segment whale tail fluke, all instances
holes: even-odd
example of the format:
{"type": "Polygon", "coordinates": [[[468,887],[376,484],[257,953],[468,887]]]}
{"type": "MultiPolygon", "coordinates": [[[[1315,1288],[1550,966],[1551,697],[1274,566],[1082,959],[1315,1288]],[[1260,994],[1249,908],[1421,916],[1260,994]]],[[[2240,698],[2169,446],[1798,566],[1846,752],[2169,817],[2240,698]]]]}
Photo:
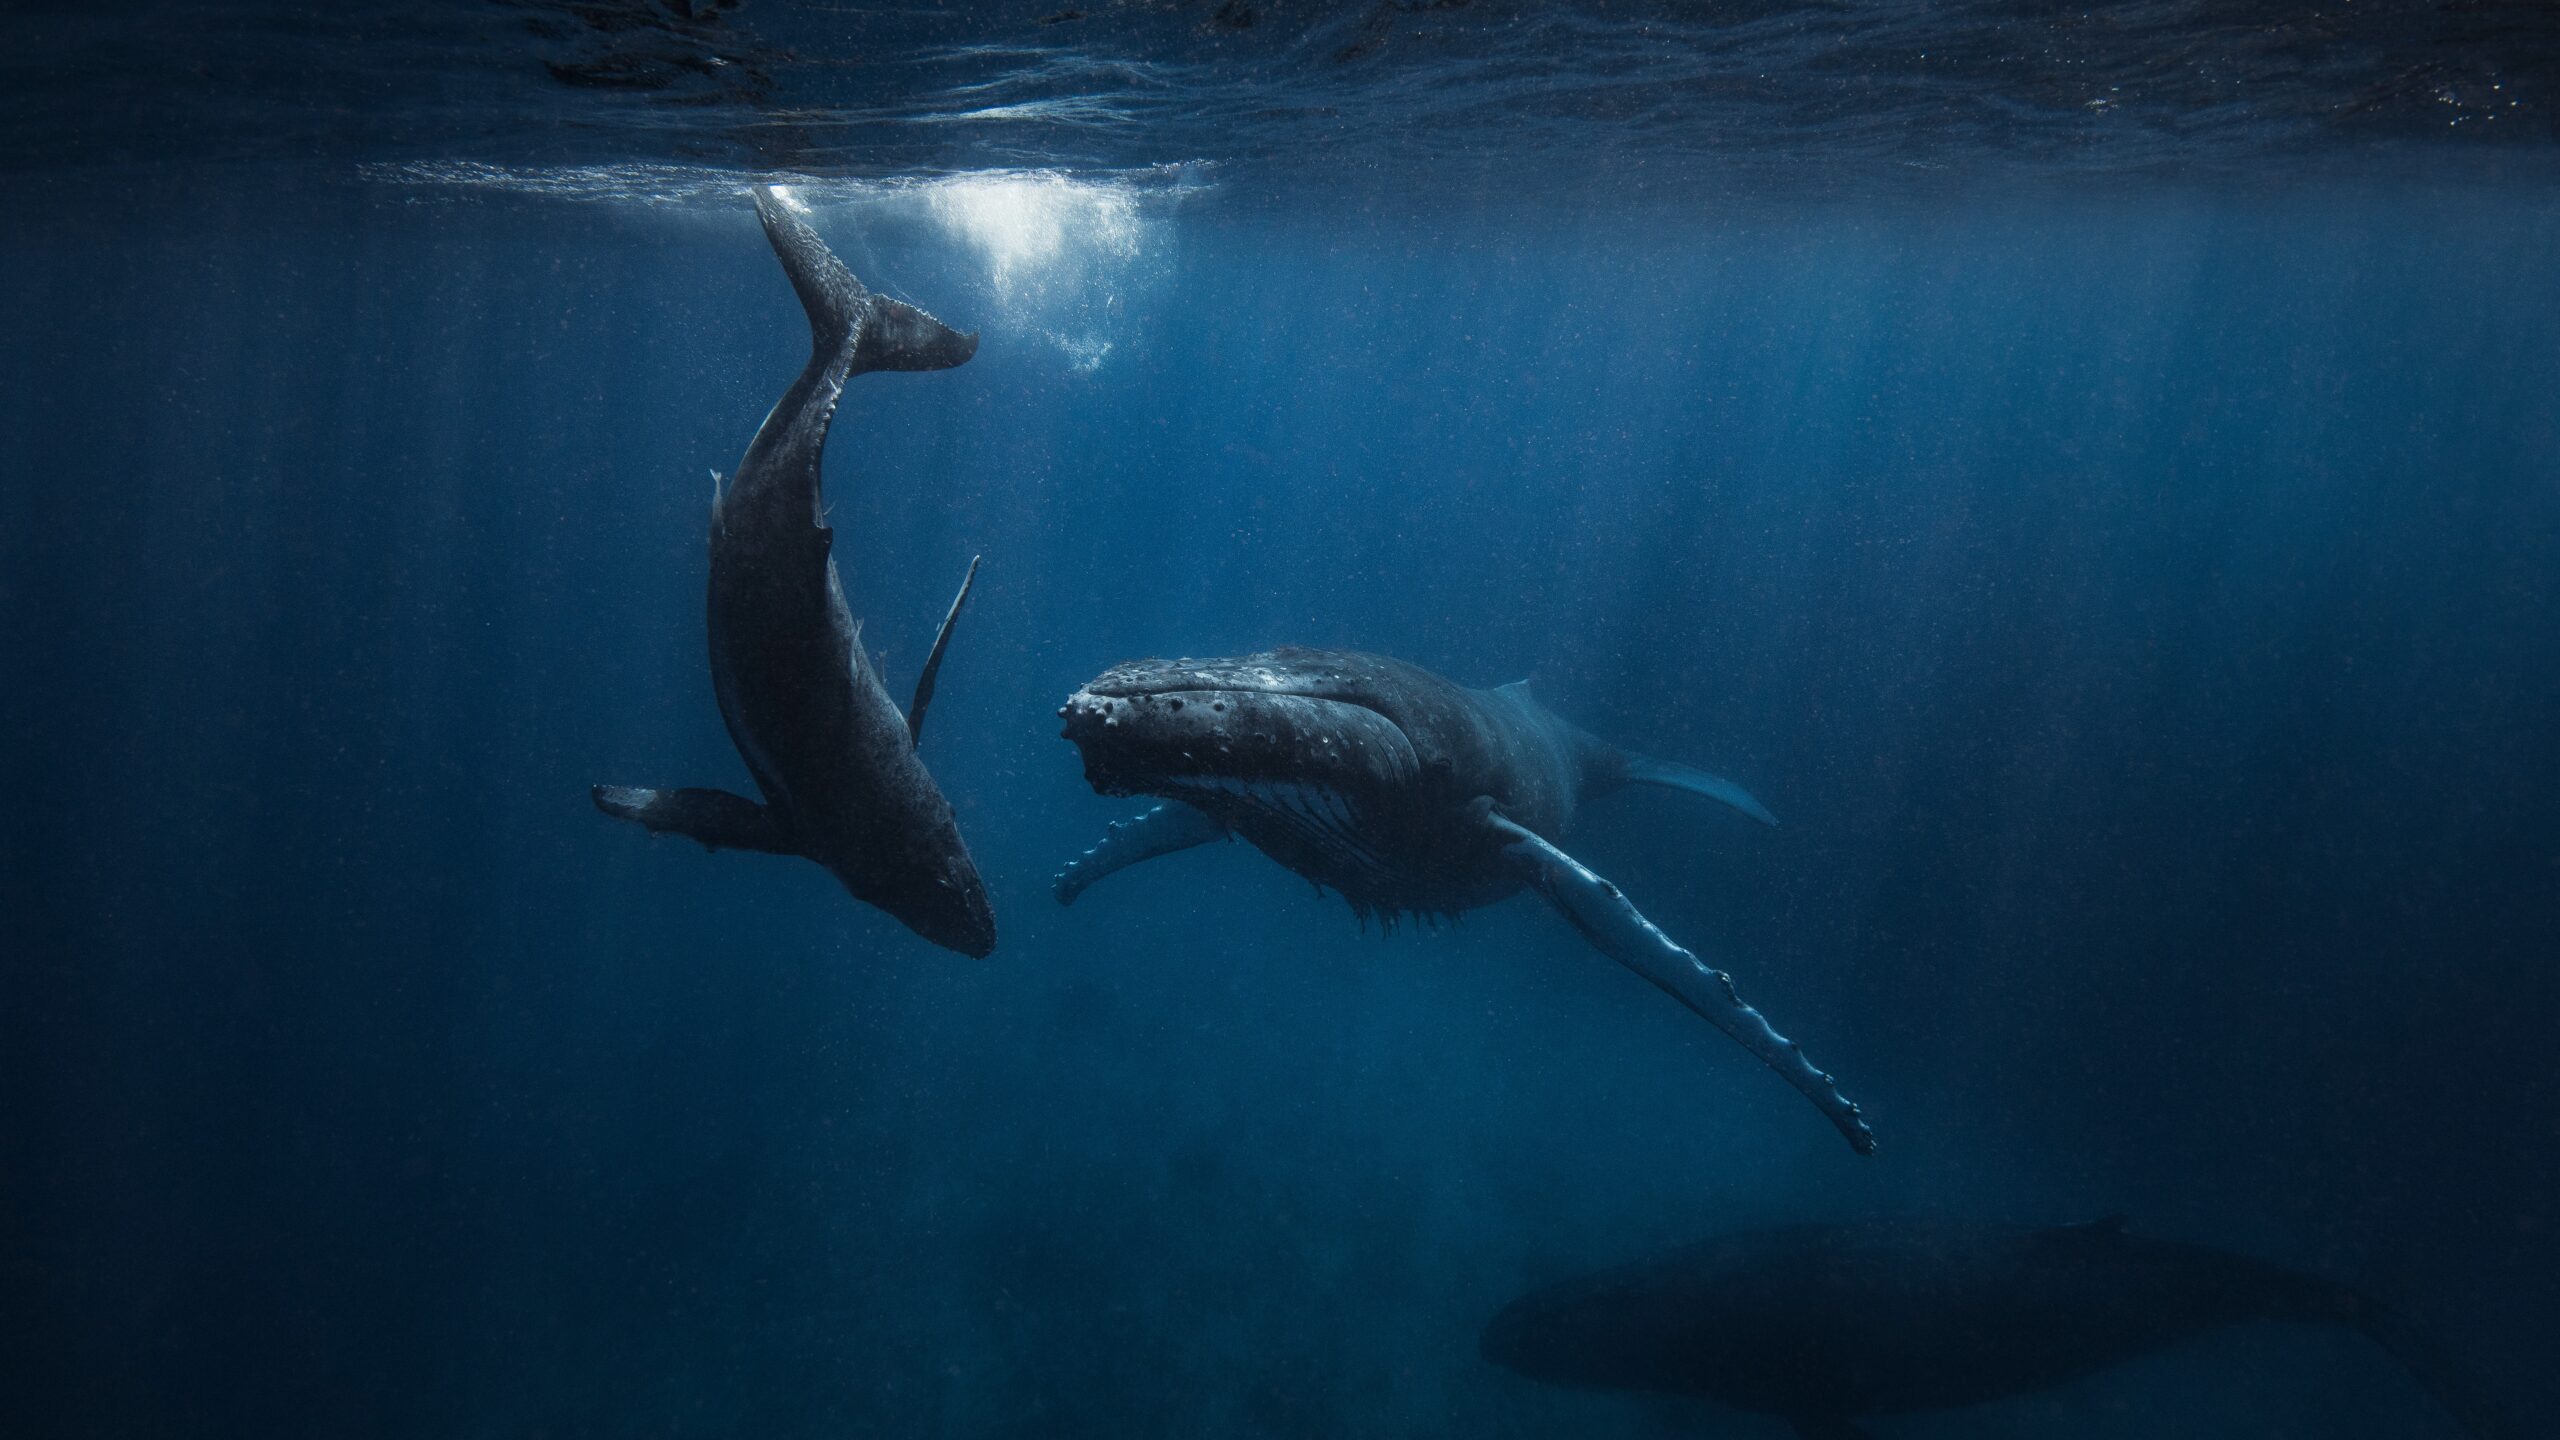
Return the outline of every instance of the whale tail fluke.
{"type": "Polygon", "coordinates": [[[1623,753],[1622,783],[1646,784],[1692,793],[1720,802],[1764,824],[1774,826],[1778,823],[1776,817],[1743,787],[1731,781],[1692,766],[1633,753],[1623,753]]]}
{"type": "Polygon", "coordinates": [[[973,357],[979,344],[977,334],[956,331],[928,313],[905,302],[875,294],[870,297],[868,318],[861,328],[851,372],[857,374],[875,371],[928,371],[956,367],[973,357]]]}
{"type": "Polygon", "coordinates": [[[753,192],[755,206],[767,236],[806,311],[813,333],[813,347],[820,355],[831,356],[848,344],[866,317],[872,296],[774,187],[758,185],[753,192]]]}
{"type": "Polygon", "coordinates": [[[763,227],[807,313],[813,334],[813,351],[829,359],[851,347],[850,375],[878,371],[921,371],[951,368],[970,360],[978,346],[976,334],[957,331],[915,306],[869,291],[771,186],[756,186],[753,197],[763,227]]]}

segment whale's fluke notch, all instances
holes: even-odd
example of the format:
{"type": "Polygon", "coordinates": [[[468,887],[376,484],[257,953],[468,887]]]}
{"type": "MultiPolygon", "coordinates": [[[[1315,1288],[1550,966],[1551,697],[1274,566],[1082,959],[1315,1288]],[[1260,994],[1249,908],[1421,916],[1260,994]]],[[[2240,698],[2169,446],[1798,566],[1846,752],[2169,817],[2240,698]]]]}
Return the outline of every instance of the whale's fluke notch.
{"type": "Polygon", "coordinates": [[[1482,801],[1485,822],[1506,839],[1504,851],[1523,877],[1596,947],[1648,980],[1741,1044],[1813,1102],[1861,1155],[1872,1154],[1877,1144],[1857,1105],[1841,1094],[1832,1076],[1812,1065],[1798,1044],[1776,1031],[1761,1012],[1741,1000],[1727,973],[1709,967],[1650,922],[1617,887],[1541,837],[1493,812],[1489,801],[1482,801]]]}
{"type": "Polygon", "coordinates": [[[605,814],[642,825],[653,834],[675,833],[695,840],[709,850],[731,849],[778,854],[799,853],[769,808],[732,793],[712,788],[683,788],[671,792],[642,787],[596,785],[591,792],[594,803],[605,814]]]}
{"type": "Polygon", "coordinates": [[[1055,878],[1055,896],[1061,905],[1072,905],[1083,890],[1102,877],[1152,858],[1228,838],[1228,831],[1196,807],[1177,801],[1167,801],[1132,819],[1112,823],[1101,840],[1083,856],[1067,863],[1055,878]]]}
{"type": "Polygon", "coordinates": [[[1778,825],[1778,819],[1742,786],[1693,766],[1628,752],[1624,756],[1623,782],[1673,789],[1715,800],[1769,826],[1778,825]]]}
{"type": "Polygon", "coordinates": [[[807,313],[813,334],[813,357],[823,364],[851,347],[849,375],[880,371],[925,371],[951,368],[969,361],[978,347],[978,336],[953,329],[915,306],[875,293],[866,288],[769,185],[754,187],[755,206],[767,235],[807,313]]]}
{"type": "Polygon", "coordinates": [[[907,717],[911,745],[919,744],[926,712],[934,694],[940,668],[956,622],[971,591],[983,557],[973,556],[961,585],[939,628],[936,638],[919,675],[907,717]]]}

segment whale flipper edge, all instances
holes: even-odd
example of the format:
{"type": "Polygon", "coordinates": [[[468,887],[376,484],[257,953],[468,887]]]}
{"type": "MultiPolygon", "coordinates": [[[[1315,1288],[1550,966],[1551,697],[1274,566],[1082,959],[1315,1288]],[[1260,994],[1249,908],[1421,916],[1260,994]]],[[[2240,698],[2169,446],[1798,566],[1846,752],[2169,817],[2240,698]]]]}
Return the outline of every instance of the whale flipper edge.
{"type": "Polygon", "coordinates": [[[1841,1094],[1832,1076],[1812,1065],[1796,1042],[1777,1032],[1762,1013],[1741,1000],[1727,973],[1711,968],[1662,932],[1629,901],[1620,889],[1538,835],[1494,813],[1489,800],[1480,800],[1484,821],[1502,836],[1504,855],[1520,870],[1523,880],[1547,899],[1593,946],[1639,974],[1733,1038],[1811,1100],[1861,1155],[1872,1154],[1877,1143],[1858,1106],[1841,1094]]]}
{"type": "Polygon", "coordinates": [[[1097,845],[1059,871],[1054,880],[1055,895],[1060,905],[1072,905],[1081,892],[1103,876],[1156,857],[1227,838],[1229,831],[1195,807],[1176,801],[1167,801],[1132,819],[1113,822],[1097,845]]]}

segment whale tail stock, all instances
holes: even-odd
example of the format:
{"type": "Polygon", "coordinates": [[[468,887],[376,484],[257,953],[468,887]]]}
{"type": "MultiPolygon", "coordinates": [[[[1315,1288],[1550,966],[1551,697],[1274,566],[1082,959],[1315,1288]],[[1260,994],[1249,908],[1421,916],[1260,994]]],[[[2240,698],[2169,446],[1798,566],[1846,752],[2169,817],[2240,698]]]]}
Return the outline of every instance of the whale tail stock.
{"type": "Polygon", "coordinates": [[[868,290],[769,185],[754,188],[754,202],[766,233],[808,315],[813,334],[813,352],[823,362],[851,349],[850,375],[879,371],[925,371],[953,368],[971,359],[978,347],[978,336],[955,330],[915,306],[868,290]]]}

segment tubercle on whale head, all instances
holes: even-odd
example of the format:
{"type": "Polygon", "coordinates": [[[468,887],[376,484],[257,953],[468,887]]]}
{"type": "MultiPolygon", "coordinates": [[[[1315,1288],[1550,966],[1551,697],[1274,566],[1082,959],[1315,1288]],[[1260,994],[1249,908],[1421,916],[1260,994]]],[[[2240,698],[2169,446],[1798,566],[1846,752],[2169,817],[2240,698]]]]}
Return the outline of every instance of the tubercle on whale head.
{"type": "Polygon", "coordinates": [[[1227,657],[1148,658],[1118,663],[1085,684],[1084,691],[1098,695],[1124,696],[1185,691],[1255,692],[1346,699],[1345,689],[1353,683],[1346,657],[1320,651],[1282,650],[1227,657]]]}
{"type": "Polygon", "coordinates": [[[1089,782],[1102,794],[1179,794],[1201,785],[1238,781],[1282,781],[1327,785],[1349,793],[1366,793],[1406,783],[1417,770],[1410,742],[1392,720],[1357,703],[1294,691],[1258,674],[1232,677],[1194,662],[1179,662],[1142,681],[1135,666],[1117,667],[1073,694],[1059,711],[1063,736],[1080,748],[1089,782]],[[1241,688],[1219,683],[1232,678],[1243,681],[1241,688]]]}
{"type": "Polygon", "coordinates": [[[1279,760],[1268,728],[1249,724],[1239,697],[1219,692],[1107,694],[1086,687],[1075,692],[1059,710],[1062,737],[1076,744],[1085,763],[1089,783],[1104,794],[1150,793],[1168,780],[1259,772],[1279,760]]]}

